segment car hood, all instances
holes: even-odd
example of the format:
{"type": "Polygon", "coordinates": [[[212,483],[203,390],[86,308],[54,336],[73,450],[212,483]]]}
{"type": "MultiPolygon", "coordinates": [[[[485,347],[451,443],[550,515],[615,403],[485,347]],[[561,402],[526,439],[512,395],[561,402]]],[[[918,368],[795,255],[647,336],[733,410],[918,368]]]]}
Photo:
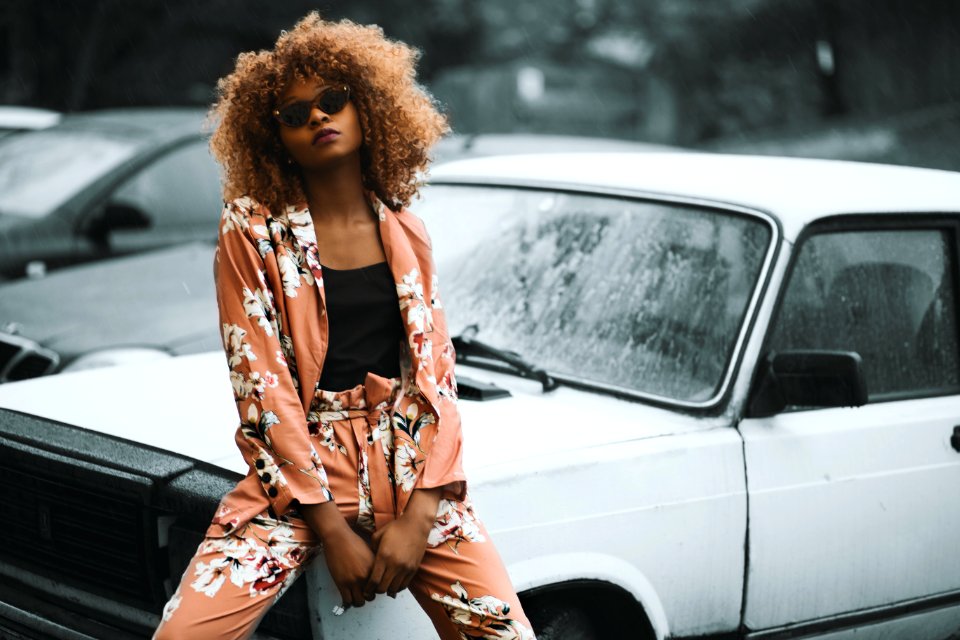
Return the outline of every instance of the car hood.
{"type": "MultiPolygon", "coordinates": [[[[59,421],[191,457],[243,474],[247,469],[232,439],[238,420],[224,354],[219,351],[138,364],[77,372],[0,385],[0,407],[59,421]]],[[[583,460],[584,451],[628,441],[689,432],[724,424],[720,418],[699,418],[611,396],[563,387],[545,394],[539,383],[465,366],[457,366],[462,385],[469,378],[498,385],[510,391],[511,397],[485,401],[459,400],[465,443],[464,465],[474,485],[583,460]]]]}
{"type": "Polygon", "coordinates": [[[103,261],[57,271],[40,279],[24,279],[0,285],[0,327],[16,326],[18,334],[58,352],[65,363],[81,354],[108,347],[152,347],[180,354],[182,345],[196,342],[199,336],[211,336],[213,341],[208,348],[217,346],[218,320],[213,277],[213,246],[202,243],[191,243],[163,250],[103,261]]]}

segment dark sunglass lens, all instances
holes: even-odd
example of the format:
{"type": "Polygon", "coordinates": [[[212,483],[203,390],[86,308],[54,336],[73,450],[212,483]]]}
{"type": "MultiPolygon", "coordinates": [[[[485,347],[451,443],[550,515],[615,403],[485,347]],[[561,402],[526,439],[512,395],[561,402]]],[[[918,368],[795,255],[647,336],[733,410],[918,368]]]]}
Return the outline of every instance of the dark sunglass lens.
{"type": "Polygon", "coordinates": [[[287,126],[294,127],[299,127],[306,123],[309,119],[309,115],[311,107],[309,102],[303,101],[299,101],[286,106],[280,110],[280,116],[281,122],[287,126]]]}
{"type": "Polygon", "coordinates": [[[347,91],[342,89],[332,89],[324,93],[320,98],[318,104],[321,110],[328,114],[333,114],[338,112],[343,109],[347,102],[349,95],[347,91]]]}

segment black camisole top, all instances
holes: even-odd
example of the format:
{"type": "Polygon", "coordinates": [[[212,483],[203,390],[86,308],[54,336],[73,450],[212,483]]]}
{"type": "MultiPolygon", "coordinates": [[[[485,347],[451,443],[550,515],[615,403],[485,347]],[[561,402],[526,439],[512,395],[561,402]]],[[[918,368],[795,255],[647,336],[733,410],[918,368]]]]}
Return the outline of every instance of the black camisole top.
{"type": "Polygon", "coordinates": [[[368,371],[384,377],[400,377],[399,346],[404,333],[394,279],[386,261],[354,269],[338,270],[321,265],[329,330],[328,348],[317,387],[324,390],[337,391],[348,389],[363,383],[368,371]]]}

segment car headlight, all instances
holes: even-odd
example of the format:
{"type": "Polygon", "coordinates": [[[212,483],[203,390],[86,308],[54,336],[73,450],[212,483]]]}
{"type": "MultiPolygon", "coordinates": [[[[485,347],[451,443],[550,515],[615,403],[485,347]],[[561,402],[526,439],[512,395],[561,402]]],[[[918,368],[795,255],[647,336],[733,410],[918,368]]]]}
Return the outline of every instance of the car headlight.
{"type": "Polygon", "coordinates": [[[155,348],[109,348],[88,353],[78,358],[63,368],[62,372],[69,372],[97,368],[140,363],[172,357],[171,353],[155,348]]]}

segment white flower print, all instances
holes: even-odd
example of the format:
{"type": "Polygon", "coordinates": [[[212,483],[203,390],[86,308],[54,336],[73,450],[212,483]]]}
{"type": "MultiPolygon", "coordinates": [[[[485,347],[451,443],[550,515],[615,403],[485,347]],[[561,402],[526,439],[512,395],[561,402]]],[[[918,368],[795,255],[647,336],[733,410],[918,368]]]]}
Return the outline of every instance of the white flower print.
{"type": "Polygon", "coordinates": [[[291,298],[297,296],[297,290],[301,285],[301,277],[296,263],[286,251],[277,253],[277,261],[281,276],[283,287],[284,295],[291,298]]]}
{"type": "Polygon", "coordinates": [[[481,638],[485,640],[535,640],[532,630],[515,620],[510,619],[508,615],[510,608],[509,604],[491,595],[486,595],[471,599],[459,580],[451,585],[451,589],[456,597],[434,593],[430,597],[441,604],[447,610],[448,616],[453,623],[464,628],[460,634],[465,638],[481,638]]]}
{"type": "Polygon", "coordinates": [[[423,427],[436,423],[436,416],[431,411],[422,411],[416,402],[411,402],[403,412],[398,411],[393,413],[392,421],[395,428],[403,431],[412,437],[415,443],[419,444],[420,440],[420,431],[423,427]]]}
{"type": "Polygon", "coordinates": [[[482,534],[470,503],[446,499],[442,499],[439,504],[436,520],[428,536],[428,546],[436,547],[443,543],[453,541],[450,545],[455,552],[461,541],[476,543],[485,542],[486,538],[482,534]]]}
{"type": "Polygon", "coordinates": [[[357,525],[371,532],[375,529],[372,499],[370,485],[368,465],[368,457],[366,451],[361,451],[360,454],[358,474],[358,492],[359,512],[357,520],[357,525]]]}
{"type": "Polygon", "coordinates": [[[394,456],[394,471],[395,484],[400,487],[403,491],[408,492],[412,490],[417,478],[418,473],[417,466],[422,465],[423,461],[417,459],[418,453],[416,449],[407,441],[403,441],[397,445],[394,456]]]}
{"type": "Polygon", "coordinates": [[[253,292],[247,287],[243,287],[242,292],[244,297],[243,306],[248,318],[255,318],[258,325],[263,328],[267,336],[273,336],[274,332],[270,321],[274,314],[273,306],[268,293],[262,289],[258,288],[253,292]]]}
{"type": "Polygon", "coordinates": [[[162,614],[162,622],[166,622],[170,620],[173,614],[178,608],[182,600],[179,587],[178,588],[171,598],[164,607],[162,614]]]}
{"type": "Polygon", "coordinates": [[[246,331],[237,325],[229,323],[223,323],[222,328],[224,346],[227,353],[228,366],[233,367],[239,364],[244,357],[251,362],[257,359],[249,344],[242,340],[246,335],[246,331]]]}
{"type": "Polygon", "coordinates": [[[458,397],[456,383],[452,369],[447,371],[437,383],[437,391],[441,399],[445,399],[456,402],[458,397]]]}
{"type": "Polygon", "coordinates": [[[239,198],[230,203],[226,203],[222,211],[220,229],[222,235],[235,230],[246,230],[249,224],[244,210],[249,210],[251,204],[250,199],[246,198],[239,198]]]}
{"type": "Polygon", "coordinates": [[[330,412],[325,412],[309,411],[306,417],[308,428],[308,432],[312,435],[316,436],[320,445],[328,450],[332,453],[338,451],[342,454],[347,455],[346,447],[339,442],[336,436],[335,431],[331,422],[330,412]]]}
{"type": "Polygon", "coordinates": [[[266,388],[274,388],[278,386],[279,380],[277,375],[267,370],[262,374],[258,371],[251,371],[246,378],[241,372],[235,371],[230,371],[230,380],[233,387],[234,395],[237,400],[244,399],[252,395],[258,399],[262,399],[266,388]]]}
{"type": "Polygon", "coordinates": [[[432,331],[433,327],[432,316],[424,301],[423,288],[419,276],[419,271],[416,267],[402,277],[400,283],[395,283],[399,301],[400,310],[407,310],[406,323],[415,327],[417,332],[432,331]]]}
{"type": "Polygon", "coordinates": [[[195,571],[196,579],[191,583],[191,587],[196,591],[213,598],[226,580],[226,571],[231,562],[226,558],[219,558],[208,563],[198,562],[195,571]]]}

